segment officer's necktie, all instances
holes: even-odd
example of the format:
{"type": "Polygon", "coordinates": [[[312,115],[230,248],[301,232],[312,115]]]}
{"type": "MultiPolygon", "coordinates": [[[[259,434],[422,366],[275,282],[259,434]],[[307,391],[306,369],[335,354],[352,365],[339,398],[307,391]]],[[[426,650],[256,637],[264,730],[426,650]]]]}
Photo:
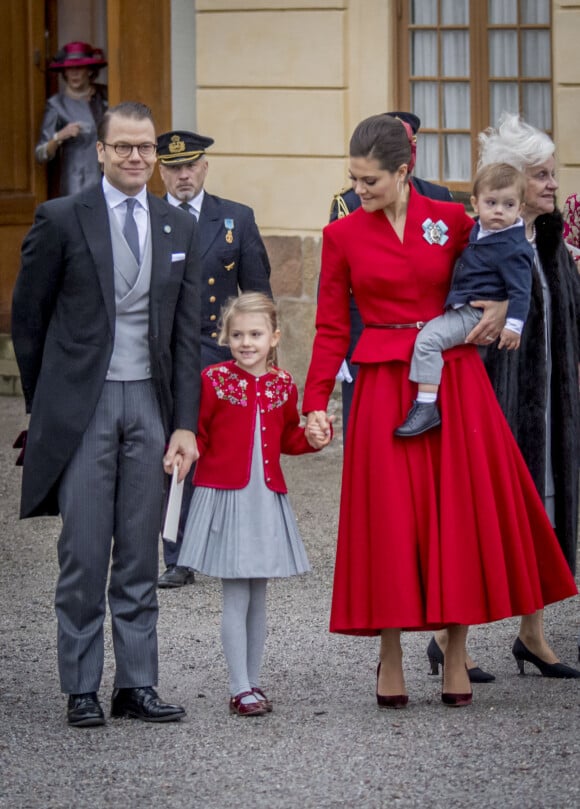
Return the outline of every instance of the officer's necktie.
{"type": "Polygon", "coordinates": [[[129,246],[135,257],[138,265],[140,260],[139,238],[137,226],[134,217],[134,207],[136,203],[136,198],[126,198],[126,213],[123,233],[129,246]]]}
{"type": "Polygon", "coordinates": [[[185,202],[181,202],[178,207],[186,211],[195,217],[198,222],[199,214],[195,207],[189,203],[185,202]]]}

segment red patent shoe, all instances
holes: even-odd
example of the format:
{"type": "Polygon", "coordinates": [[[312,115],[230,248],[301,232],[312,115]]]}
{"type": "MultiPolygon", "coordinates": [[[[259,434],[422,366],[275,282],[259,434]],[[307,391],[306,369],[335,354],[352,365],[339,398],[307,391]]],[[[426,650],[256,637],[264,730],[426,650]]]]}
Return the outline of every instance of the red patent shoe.
{"type": "Polygon", "coordinates": [[[245,717],[252,716],[261,716],[266,714],[267,712],[266,708],[259,702],[255,702],[243,703],[242,700],[246,697],[254,696],[252,691],[247,691],[230,698],[229,709],[230,713],[245,717]]]}
{"type": "Polygon", "coordinates": [[[267,712],[272,712],[273,708],[273,704],[272,702],[259,687],[252,687],[252,693],[260,702],[267,712]]]}

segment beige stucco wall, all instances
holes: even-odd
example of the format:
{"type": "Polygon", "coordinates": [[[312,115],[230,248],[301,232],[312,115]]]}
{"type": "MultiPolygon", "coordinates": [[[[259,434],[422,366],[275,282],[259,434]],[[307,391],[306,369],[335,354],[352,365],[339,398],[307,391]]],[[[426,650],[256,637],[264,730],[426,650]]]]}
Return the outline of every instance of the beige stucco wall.
{"type": "Polygon", "coordinates": [[[559,166],[560,191],[559,199],[562,203],[570,193],[580,192],[580,58],[578,50],[580,39],[580,1],[561,0],[553,3],[553,59],[555,136],[559,166]]]}
{"type": "Polygon", "coordinates": [[[321,229],[327,223],[331,197],[346,182],[346,151],[351,129],[364,116],[389,108],[392,95],[390,88],[392,2],[383,0],[198,0],[196,20],[197,130],[216,139],[209,155],[208,189],[253,206],[272,261],[274,290],[280,307],[283,335],[279,359],[302,382],[305,376],[314,329],[316,285],[319,268],[321,229]]]}

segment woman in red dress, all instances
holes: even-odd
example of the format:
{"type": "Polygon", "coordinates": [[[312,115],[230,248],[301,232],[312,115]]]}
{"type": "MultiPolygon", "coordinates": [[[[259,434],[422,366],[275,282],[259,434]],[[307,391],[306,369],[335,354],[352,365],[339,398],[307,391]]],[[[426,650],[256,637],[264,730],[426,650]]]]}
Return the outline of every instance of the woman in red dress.
{"type": "Polygon", "coordinates": [[[352,360],[360,364],[345,451],[337,551],[330,626],[331,632],[382,636],[376,698],[381,707],[403,707],[408,701],[402,665],[401,630],[449,629],[441,697],[445,704],[459,706],[471,703],[471,689],[465,663],[467,626],[536,611],[545,604],[575,595],[576,587],[539,497],[493,391],[474,343],[495,340],[504,323],[504,304],[483,303],[486,312],[465,345],[447,351],[440,393],[442,429],[404,440],[393,435],[416,395],[408,374],[414,339],[421,324],[442,312],[455,260],[467,243],[473,222],[460,204],[435,201],[417,194],[407,181],[412,151],[404,123],[383,114],[363,120],[354,131],[350,145],[350,174],[362,208],[324,228],[316,336],[304,394],[304,409],[310,423],[328,430],[327,403],[349,341],[349,292],[354,293],[365,327],[352,360]]]}

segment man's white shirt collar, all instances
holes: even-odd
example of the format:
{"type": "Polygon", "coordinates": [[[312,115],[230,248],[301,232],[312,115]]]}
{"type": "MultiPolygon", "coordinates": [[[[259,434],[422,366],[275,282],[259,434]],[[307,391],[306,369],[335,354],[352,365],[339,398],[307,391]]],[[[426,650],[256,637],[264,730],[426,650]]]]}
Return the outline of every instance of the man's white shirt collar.
{"type": "MultiPolygon", "coordinates": [[[[105,198],[109,208],[115,208],[125,201],[129,195],[121,191],[111,184],[105,176],[103,176],[102,185],[105,198]]],[[[143,208],[144,210],[148,211],[147,189],[145,185],[138,194],[134,195],[134,197],[143,208]]]]}

